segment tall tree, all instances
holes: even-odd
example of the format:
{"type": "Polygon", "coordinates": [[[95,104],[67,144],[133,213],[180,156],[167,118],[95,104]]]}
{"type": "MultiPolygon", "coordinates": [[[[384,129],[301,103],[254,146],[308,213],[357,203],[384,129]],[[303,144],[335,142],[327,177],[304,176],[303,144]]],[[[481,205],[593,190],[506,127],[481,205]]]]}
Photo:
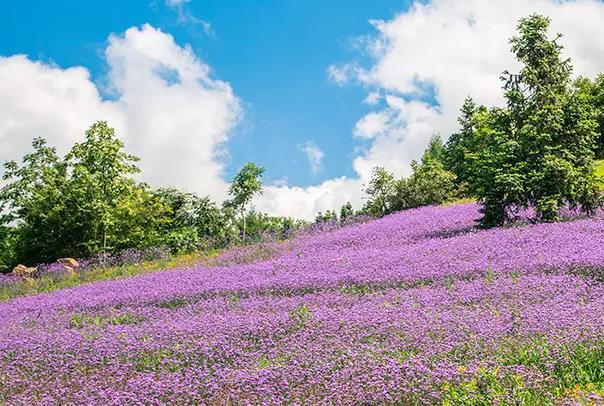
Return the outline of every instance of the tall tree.
{"type": "Polygon", "coordinates": [[[233,207],[240,215],[242,223],[242,239],[245,243],[246,235],[246,215],[249,204],[255,195],[262,194],[262,182],[261,177],[264,172],[264,168],[258,166],[250,161],[243,166],[235,176],[230,186],[229,193],[233,198],[226,204],[233,207]]]}
{"type": "Polygon", "coordinates": [[[353,216],[354,215],[354,211],[352,206],[350,202],[347,202],[347,203],[341,206],[340,213],[340,219],[343,221],[353,216]]]}
{"type": "Polygon", "coordinates": [[[15,260],[28,263],[43,262],[53,260],[55,256],[75,252],[70,239],[77,241],[82,237],[69,231],[75,220],[66,211],[66,194],[69,189],[67,166],[57,154],[55,149],[47,145],[43,138],[35,138],[32,144],[34,151],[25,155],[21,164],[11,161],[4,164],[5,170],[3,178],[7,183],[0,190],[0,209],[4,224],[16,224],[17,241],[15,247],[15,260]]]}
{"type": "Polygon", "coordinates": [[[122,201],[132,194],[136,184],[132,176],[140,171],[136,164],[139,159],[124,152],[124,144],[116,137],[115,132],[104,120],[95,123],[86,131],[84,143],[76,143],[65,159],[72,168],[71,193],[82,209],[80,213],[85,217],[84,222],[87,226],[89,235],[86,239],[90,251],[106,253],[111,248],[109,240],[116,225],[116,213],[122,201]]]}
{"type": "Polygon", "coordinates": [[[391,203],[395,194],[395,184],[396,180],[393,174],[389,172],[383,167],[376,166],[373,170],[371,179],[365,189],[367,200],[362,211],[374,217],[381,217],[391,212],[392,208],[391,203]]]}
{"type": "Polygon", "coordinates": [[[536,211],[537,219],[543,221],[555,221],[561,208],[565,203],[591,213],[600,203],[594,171],[594,151],[597,125],[595,112],[588,99],[572,86],[571,77],[572,66],[570,60],[561,58],[562,47],[558,42],[560,35],[553,39],[548,38],[549,19],[539,15],[532,15],[519,21],[517,35],[510,40],[512,51],[523,66],[518,75],[504,72],[506,109],[493,109],[483,117],[482,127],[477,132],[476,138],[481,140],[481,148],[475,154],[471,180],[471,189],[484,205],[484,217],[480,220],[483,227],[501,224],[509,218],[515,208],[532,206],[536,211]]]}

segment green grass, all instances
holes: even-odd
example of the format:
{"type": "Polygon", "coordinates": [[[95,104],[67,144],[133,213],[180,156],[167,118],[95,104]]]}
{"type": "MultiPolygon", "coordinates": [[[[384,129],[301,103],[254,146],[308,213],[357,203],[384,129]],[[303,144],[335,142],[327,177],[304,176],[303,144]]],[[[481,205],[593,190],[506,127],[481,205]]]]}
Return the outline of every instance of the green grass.
{"type": "Polygon", "coordinates": [[[204,263],[217,254],[216,252],[204,253],[197,252],[165,259],[144,262],[139,264],[95,269],[73,275],[49,276],[44,276],[36,279],[23,281],[4,286],[0,286],[0,301],[5,301],[18,297],[54,291],[77,286],[83,284],[100,281],[120,279],[130,277],[136,275],[182,267],[189,267],[199,263],[204,263]]]}

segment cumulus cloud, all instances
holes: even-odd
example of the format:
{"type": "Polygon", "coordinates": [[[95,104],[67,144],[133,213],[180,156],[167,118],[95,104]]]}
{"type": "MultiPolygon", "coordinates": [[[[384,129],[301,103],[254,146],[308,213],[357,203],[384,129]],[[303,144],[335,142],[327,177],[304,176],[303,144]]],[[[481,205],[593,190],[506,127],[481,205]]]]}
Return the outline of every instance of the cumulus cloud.
{"type": "Polygon", "coordinates": [[[177,45],[171,36],[149,25],[138,28],[130,28],[122,35],[111,35],[104,55],[110,70],[107,79],[108,90],[114,94],[110,101],[101,97],[87,70],[81,67],[63,68],[33,60],[23,55],[0,57],[0,161],[22,156],[29,149],[32,138],[43,135],[63,153],[75,142],[82,140],[84,131],[95,120],[108,120],[126,144],[128,150],[141,157],[142,179],[156,186],[173,186],[210,195],[219,200],[226,196],[227,187],[223,177],[223,147],[231,130],[237,123],[241,114],[240,103],[228,83],[213,78],[208,65],[194,55],[190,48],[177,45]]]}
{"type": "Polygon", "coordinates": [[[360,206],[362,202],[360,190],[364,183],[359,179],[353,179],[342,177],[325,181],[319,185],[307,187],[289,186],[265,186],[263,195],[255,199],[254,204],[255,208],[275,215],[288,216],[310,220],[320,211],[337,208],[349,200],[356,207],[360,206]]]}
{"type": "Polygon", "coordinates": [[[306,142],[298,147],[300,150],[305,153],[310,166],[311,171],[313,175],[317,175],[322,169],[323,165],[324,152],[317,146],[315,142],[311,140],[306,142]]]}

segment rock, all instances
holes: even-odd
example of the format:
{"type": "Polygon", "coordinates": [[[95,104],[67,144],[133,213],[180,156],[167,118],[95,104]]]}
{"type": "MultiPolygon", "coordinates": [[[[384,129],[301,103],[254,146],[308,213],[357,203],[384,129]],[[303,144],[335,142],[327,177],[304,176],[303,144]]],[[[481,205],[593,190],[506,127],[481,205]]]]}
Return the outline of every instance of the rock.
{"type": "Polygon", "coordinates": [[[67,266],[63,266],[64,269],[68,275],[69,276],[75,276],[76,274],[75,269],[73,267],[67,266]]]}
{"type": "Polygon", "coordinates": [[[28,267],[24,265],[20,264],[18,266],[13,269],[12,273],[16,276],[26,279],[31,279],[35,277],[38,271],[36,267],[28,267]]]}
{"type": "Polygon", "coordinates": [[[71,258],[60,258],[62,259],[58,259],[57,262],[67,268],[68,267],[73,269],[79,267],[79,264],[75,259],[71,258]]]}

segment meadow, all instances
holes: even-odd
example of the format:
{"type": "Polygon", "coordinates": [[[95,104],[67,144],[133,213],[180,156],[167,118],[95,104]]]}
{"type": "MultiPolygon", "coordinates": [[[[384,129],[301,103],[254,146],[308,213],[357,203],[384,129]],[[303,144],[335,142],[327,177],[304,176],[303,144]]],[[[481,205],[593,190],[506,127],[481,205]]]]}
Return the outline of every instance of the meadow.
{"type": "Polygon", "coordinates": [[[220,260],[112,280],[95,282],[0,302],[0,404],[355,404],[596,404],[604,400],[604,214],[592,218],[567,216],[567,221],[544,224],[519,223],[514,226],[484,230],[474,228],[479,206],[472,203],[408,210],[377,220],[304,235],[268,249],[251,247],[221,254],[220,260]]]}

